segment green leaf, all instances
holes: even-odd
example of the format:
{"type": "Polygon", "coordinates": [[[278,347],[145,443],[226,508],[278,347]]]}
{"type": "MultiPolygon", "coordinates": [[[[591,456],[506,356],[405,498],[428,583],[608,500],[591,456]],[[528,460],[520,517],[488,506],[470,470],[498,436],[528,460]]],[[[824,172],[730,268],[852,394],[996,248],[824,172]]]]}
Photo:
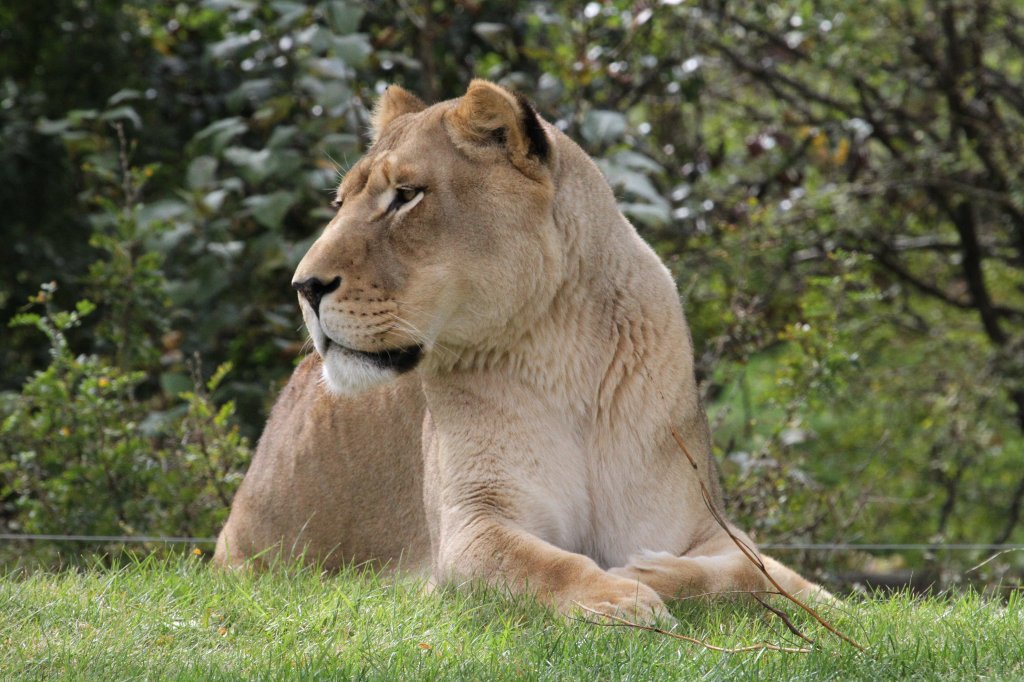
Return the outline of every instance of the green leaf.
{"type": "Polygon", "coordinates": [[[209,156],[200,156],[192,160],[189,165],[186,176],[187,186],[191,189],[198,189],[206,187],[212,184],[215,178],[218,163],[216,158],[209,156]]]}
{"type": "Polygon", "coordinates": [[[333,38],[332,45],[336,56],[346,62],[350,67],[357,67],[362,66],[367,61],[373,50],[368,38],[365,34],[354,34],[333,38]]]}
{"type": "Polygon", "coordinates": [[[228,194],[227,189],[218,189],[210,192],[203,196],[202,201],[203,205],[212,212],[216,212],[220,210],[228,194]]]}
{"type": "Polygon", "coordinates": [[[271,155],[271,150],[265,149],[258,151],[242,147],[230,147],[223,152],[225,158],[241,170],[246,180],[250,182],[258,182],[266,178],[269,174],[269,163],[271,155]]]}
{"type": "Polygon", "coordinates": [[[338,0],[326,3],[326,13],[330,27],[336,34],[345,35],[353,33],[358,29],[360,22],[364,14],[364,10],[353,3],[338,0]]]}
{"type": "Polygon", "coordinates": [[[221,60],[228,59],[253,43],[255,39],[247,34],[239,35],[236,34],[209,45],[208,49],[209,53],[214,59],[221,60]]]}
{"type": "Polygon", "coordinates": [[[248,206],[254,219],[261,225],[271,230],[275,230],[280,227],[287,212],[297,202],[297,196],[292,192],[282,190],[266,195],[250,196],[243,201],[244,205],[248,206]]]}
{"type": "Polygon", "coordinates": [[[31,313],[21,313],[14,315],[9,321],[7,326],[11,327],[38,326],[42,318],[39,314],[31,313]]]}
{"type": "Polygon", "coordinates": [[[278,13],[279,17],[274,23],[275,27],[280,28],[289,28],[295,24],[309,11],[309,7],[305,3],[295,2],[287,0],[279,0],[270,4],[273,10],[278,13]]]}
{"type": "Polygon", "coordinates": [[[241,117],[231,117],[214,122],[196,134],[194,138],[197,141],[209,140],[213,153],[219,153],[234,139],[249,129],[241,117]]]}
{"type": "Polygon", "coordinates": [[[247,103],[251,105],[261,103],[268,99],[273,94],[276,87],[273,80],[269,78],[254,79],[243,81],[234,92],[229,94],[229,101],[239,104],[247,103]]]}
{"type": "Polygon", "coordinates": [[[140,99],[142,95],[138,90],[132,89],[122,89],[111,96],[107,101],[107,105],[112,107],[120,104],[121,102],[140,99]]]}
{"type": "Polygon", "coordinates": [[[174,372],[165,372],[161,374],[159,379],[161,388],[165,394],[172,396],[179,396],[192,388],[192,381],[188,376],[182,373],[174,372]]]}
{"type": "Polygon", "coordinates": [[[624,115],[616,111],[598,110],[589,110],[585,116],[581,128],[581,133],[586,140],[593,144],[605,144],[619,140],[625,133],[627,129],[627,121],[624,115]]]}
{"type": "Polygon", "coordinates": [[[90,314],[96,309],[96,305],[87,299],[82,299],[76,303],[76,310],[81,317],[84,317],[90,314]]]}
{"type": "Polygon", "coordinates": [[[130,120],[136,130],[142,129],[142,122],[141,118],[135,110],[129,106],[121,106],[105,111],[98,119],[105,121],[130,120]]]}
{"type": "Polygon", "coordinates": [[[58,135],[67,131],[70,126],[70,121],[66,119],[51,120],[46,118],[41,118],[36,121],[35,127],[36,131],[44,135],[58,135]]]}
{"type": "Polygon", "coordinates": [[[654,204],[646,204],[630,202],[619,203],[620,210],[629,218],[636,221],[647,225],[658,226],[667,225],[670,221],[670,212],[666,206],[654,204]]]}
{"type": "Polygon", "coordinates": [[[638,152],[626,150],[615,153],[611,158],[614,163],[621,166],[649,174],[658,174],[666,172],[664,167],[650,157],[638,152]]]}
{"type": "Polygon", "coordinates": [[[600,159],[596,162],[614,189],[624,192],[644,200],[648,203],[667,208],[667,203],[654,186],[650,179],[645,175],[636,171],[623,167],[604,159],[600,159]]]}
{"type": "Polygon", "coordinates": [[[227,361],[219,365],[207,383],[207,390],[212,393],[214,391],[219,387],[223,380],[233,369],[233,362],[227,361]]]}
{"type": "Polygon", "coordinates": [[[295,139],[299,132],[299,128],[295,126],[283,125],[276,126],[266,146],[271,149],[277,149],[286,147],[295,139]]]}
{"type": "Polygon", "coordinates": [[[67,119],[71,125],[76,126],[86,121],[90,121],[96,119],[99,114],[96,110],[88,109],[74,109],[67,112],[67,119]]]}
{"type": "Polygon", "coordinates": [[[160,223],[169,221],[184,215],[188,210],[188,205],[181,200],[173,199],[162,199],[140,206],[138,213],[137,219],[139,226],[146,226],[156,223],[160,223]]]}
{"type": "Polygon", "coordinates": [[[343,107],[351,101],[352,97],[352,91],[344,81],[330,81],[325,84],[317,99],[322,106],[329,111],[337,107],[343,107]]]}
{"type": "Polygon", "coordinates": [[[310,61],[310,72],[327,79],[345,79],[350,78],[352,74],[352,70],[344,60],[337,58],[323,58],[310,61]]]}

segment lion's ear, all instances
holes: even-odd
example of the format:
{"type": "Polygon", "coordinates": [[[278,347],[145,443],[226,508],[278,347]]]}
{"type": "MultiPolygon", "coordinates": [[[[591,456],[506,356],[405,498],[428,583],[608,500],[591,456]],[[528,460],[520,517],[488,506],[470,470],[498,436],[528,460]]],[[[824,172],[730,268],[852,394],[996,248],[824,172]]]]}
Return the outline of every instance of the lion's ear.
{"type": "Polygon", "coordinates": [[[466,93],[458,102],[449,117],[454,134],[473,145],[503,145],[507,150],[509,160],[518,168],[526,172],[538,162],[543,164],[548,161],[551,150],[551,143],[536,112],[524,97],[484,80],[476,79],[471,82],[466,93]]]}
{"type": "Polygon", "coordinates": [[[426,104],[415,95],[397,85],[390,85],[377,101],[372,114],[371,121],[375,137],[397,117],[406,114],[419,112],[427,108],[426,104]]]}

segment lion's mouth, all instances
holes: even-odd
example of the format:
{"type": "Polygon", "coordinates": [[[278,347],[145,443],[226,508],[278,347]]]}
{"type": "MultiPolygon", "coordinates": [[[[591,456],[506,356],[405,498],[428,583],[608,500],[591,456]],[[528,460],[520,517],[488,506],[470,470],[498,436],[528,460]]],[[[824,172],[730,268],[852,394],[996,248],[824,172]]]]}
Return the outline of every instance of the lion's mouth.
{"type": "Polygon", "coordinates": [[[382,351],[374,352],[356,350],[338,343],[332,339],[327,338],[327,352],[332,346],[337,348],[344,353],[367,360],[381,369],[389,369],[401,373],[413,370],[422,357],[422,346],[416,346],[388,349],[382,351]]]}

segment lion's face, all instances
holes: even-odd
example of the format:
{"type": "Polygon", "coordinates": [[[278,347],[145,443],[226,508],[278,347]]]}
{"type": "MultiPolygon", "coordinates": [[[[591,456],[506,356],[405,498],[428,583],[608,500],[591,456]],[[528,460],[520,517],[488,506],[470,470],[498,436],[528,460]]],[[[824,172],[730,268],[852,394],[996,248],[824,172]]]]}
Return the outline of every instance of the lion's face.
{"type": "Polygon", "coordinates": [[[499,345],[514,323],[527,316],[531,303],[545,296],[544,285],[558,265],[559,242],[552,219],[551,147],[547,135],[529,105],[490,83],[474,82],[464,97],[427,108],[413,96],[392,86],[374,112],[377,138],[370,150],[346,175],[337,192],[338,211],[297,267],[293,280],[307,328],[323,361],[327,384],[334,392],[353,392],[390,379],[432,358],[486,345],[499,345]]]}

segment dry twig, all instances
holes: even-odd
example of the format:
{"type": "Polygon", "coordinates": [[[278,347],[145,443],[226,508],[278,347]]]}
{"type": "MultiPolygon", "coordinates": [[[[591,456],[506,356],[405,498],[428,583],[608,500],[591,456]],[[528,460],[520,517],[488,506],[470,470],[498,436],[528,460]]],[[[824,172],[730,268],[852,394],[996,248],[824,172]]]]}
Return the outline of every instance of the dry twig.
{"type": "MultiPolygon", "coordinates": [[[[734,534],[713,503],[713,499],[703,481],[698,474],[698,479],[705,504],[714,518],[740,550],[762,573],[773,586],[778,590],[779,594],[794,603],[809,614],[831,633],[859,650],[863,651],[864,647],[834,627],[814,609],[787,591],[770,575],[757,551],[748,545],[734,534]]],[[[695,471],[699,472],[698,465],[690,453],[679,433],[673,428],[671,432],[674,438],[695,471]]],[[[785,618],[788,627],[792,625],[785,618]]],[[[807,639],[805,635],[800,634],[801,638],[807,639]]],[[[778,615],[779,611],[772,610],[778,615]]]]}
{"type": "Polygon", "coordinates": [[[1015,548],[1010,548],[998,552],[990,556],[980,563],[965,571],[965,575],[981,568],[999,557],[1008,553],[1023,551],[1015,548]]]}
{"type": "Polygon", "coordinates": [[[771,651],[776,651],[788,653],[809,653],[812,649],[800,647],[786,647],[765,643],[733,648],[713,645],[700,639],[676,633],[654,626],[634,622],[618,616],[601,612],[583,605],[578,602],[574,602],[577,607],[584,611],[599,617],[601,620],[587,620],[588,623],[610,627],[622,626],[652,632],[697,645],[713,651],[724,653],[737,653],[771,651]]]}
{"type": "Polygon", "coordinates": [[[757,595],[757,593],[751,592],[751,596],[767,610],[771,612],[777,616],[793,634],[807,642],[813,644],[814,640],[805,634],[796,627],[788,617],[786,613],[770,604],[757,595]]]}

